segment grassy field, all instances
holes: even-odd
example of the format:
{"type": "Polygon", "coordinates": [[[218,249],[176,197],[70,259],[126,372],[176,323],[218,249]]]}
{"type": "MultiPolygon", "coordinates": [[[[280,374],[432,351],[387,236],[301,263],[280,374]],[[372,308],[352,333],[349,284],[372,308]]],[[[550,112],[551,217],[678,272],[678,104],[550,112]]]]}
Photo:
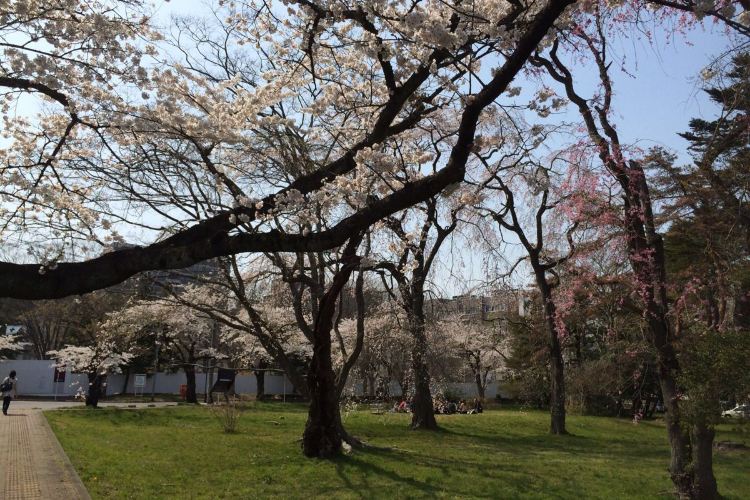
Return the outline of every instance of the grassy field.
{"type": "MultiPolygon", "coordinates": [[[[372,444],[392,449],[358,451],[331,462],[306,459],[300,454],[299,439],[306,415],[304,406],[258,403],[245,410],[237,434],[224,434],[218,421],[206,408],[185,407],[145,410],[63,410],[45,414],[93,498],[210,498],[307,497],[360,498],[452,497],[538,498],[670,498],[671,485],[666,472],[668,453],[664,429],[658,421],[635,425],[626,420],[590,417],[569,417],[570,436],[559,437],[547,435],[548,415],[537,411],[499,410],[477,415],[444,416],[438,420],[443,430],[436,433],[408,431],[406,415],[373,415],[366,411],[348,413],[345,424],[349,430],[372,444]]],[[[750,451],[717,452],[715,468],[721,492],[729,498],[750,498],[750,451]]],[[[750,442],[748,430],[722,426],[716,439],[750,442]]]]}

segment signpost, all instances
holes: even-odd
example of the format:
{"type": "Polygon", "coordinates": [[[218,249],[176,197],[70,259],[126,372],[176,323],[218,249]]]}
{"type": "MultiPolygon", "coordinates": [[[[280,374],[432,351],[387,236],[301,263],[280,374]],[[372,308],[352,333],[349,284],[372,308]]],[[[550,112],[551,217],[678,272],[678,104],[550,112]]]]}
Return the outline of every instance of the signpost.
{"type": "Polygon", "coordinates": [[[228,393],[235,381],[236,371],[232,369],[220,368],[218,370],[217,380],[213,386],[210,392],[219,392],[228,393]]]}
{"type": "Polygon", "coordinates": [[[66,368],[62,368],[54,367],[53,383],[54,395],[54,400],[56,401],[58,390],[58,383],[65,383],[66,368]]]}
{"type": "Polygon", "coordinates": [[[134,395],[138,396],[138,392],[140,388],[140,395],[143,396],[144,389],[146,382],[146,374],[135,374],[134,377],[134,395]]]}

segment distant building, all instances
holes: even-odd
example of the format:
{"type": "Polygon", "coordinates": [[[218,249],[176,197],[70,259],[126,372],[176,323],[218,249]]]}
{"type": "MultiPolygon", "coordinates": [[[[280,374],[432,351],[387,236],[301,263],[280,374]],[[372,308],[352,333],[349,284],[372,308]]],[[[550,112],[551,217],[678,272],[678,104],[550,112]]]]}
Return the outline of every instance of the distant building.
{"type": "Polygon", "coordinates": [[[470,294],[458,295],[451,298],[438,298],[427,301],[425,308],[427,313],[439,318],[458,314],[468,321],[495,321],[509,318],[515,316],[525,316],[532,300],[532,294],[528,290],[518,289],[510,289],[508,290],[496,290],[487,295],[476,295],[470,294]]]}

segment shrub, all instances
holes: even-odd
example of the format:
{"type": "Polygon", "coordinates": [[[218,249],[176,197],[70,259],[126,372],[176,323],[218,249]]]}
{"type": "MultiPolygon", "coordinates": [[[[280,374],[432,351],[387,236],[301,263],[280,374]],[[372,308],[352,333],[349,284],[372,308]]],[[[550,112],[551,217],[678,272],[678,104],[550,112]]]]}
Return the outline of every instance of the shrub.
{"type": "Polygon", "coordinates": [[[233,433],[237,432],[238,423],[241,415],[241,411],[239,407],[237,398],[232,397],[228,399],[224,404],[215,404],[210,407],[213,414],[217,417],[223,428],[225,433],[233,433]]]}

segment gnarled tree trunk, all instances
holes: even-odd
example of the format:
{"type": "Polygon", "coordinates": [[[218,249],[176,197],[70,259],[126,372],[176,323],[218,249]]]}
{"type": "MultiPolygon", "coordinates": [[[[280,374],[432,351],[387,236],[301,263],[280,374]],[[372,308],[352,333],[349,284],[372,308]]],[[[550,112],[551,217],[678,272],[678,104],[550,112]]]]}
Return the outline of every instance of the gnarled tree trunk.
{"type": "Polygon", "coordinates": [[[359,262],[355,252],[363,235],[350,239],[342,254],[343,265],[333,278],[331,285],[321,299],[313,331],[313,352],[308,379],[308,386],[310,401],[308,416],[302,440],[303,453],[309,457],[330,458],[339,454],[345,434],[341,421],[339,405],[339,388],[331,357],[331,334],[337,301],[341,291],[359,262]]]}
{"type": "Polygon", "coordinates": [[[330,328],[315,328],[315,342],[308,380],[308,387],[310,398],[308,417],[303,436],[303,452],[307,457],[330,458],[340,453],[343,438],[340,427],[339,404],[335,376],[331,359],[331,343],[330,328]]]}

